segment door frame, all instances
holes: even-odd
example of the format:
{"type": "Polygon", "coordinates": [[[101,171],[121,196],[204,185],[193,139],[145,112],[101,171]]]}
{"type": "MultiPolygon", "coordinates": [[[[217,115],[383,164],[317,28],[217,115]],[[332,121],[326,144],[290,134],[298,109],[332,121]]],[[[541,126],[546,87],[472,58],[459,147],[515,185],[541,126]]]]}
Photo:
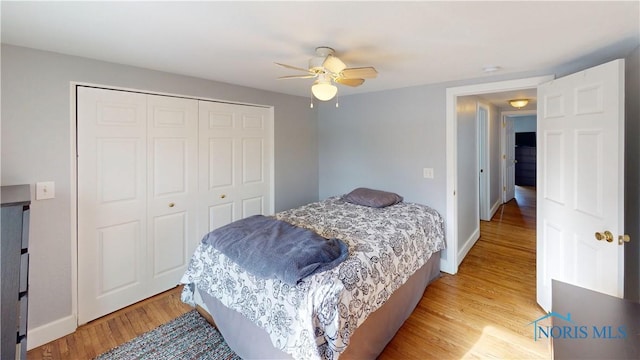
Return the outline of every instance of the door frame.
{"type": "Polygon", "coordinates": [[[489,133],[490,111],[490,107],[486,104],[478,100],[476,114],[478,145],[477,153],[478,155],[478,164],[479,190],[479,220],[489,221],[491,216],[490,191],[491,174],[490,169],[491,162],[490,157],[490,141],[489,133]],[[486,112],[486,116],[484,120],[482,120],[478,117],[481,108],[486,112]]]}
{"type": "MultiPolygon", "coordinates": [[[[505,111],[501,112],[501,124],[504,124],[507,120],[508,117],[514,118],[524,116],[537,115],[537,109],[530,110],[525,110],[505,111]]],[[[502,176],[500,177],[501,181],[500,189],[504,189],[507,183],[506,178],[507,175],[505,159],[501,156],[502,160],[501,164],[501,168],[502,176]]],[[[504,125],[501,125],[500,135],[501,141],[501,154],[506,154],[506,129],[504,125]]],[[[502,191],[502,203],[506,203],[505,196],[505,191],[502,191]]],[[[515,185],[515,178],[514,183],[515,185]]]]}
{"type": "Polygon", "coordinates": [[[458,160],[457,147],[457,97],[471,95],[527,89],[533,88],[544,82],[555,79],[554,74],[541,76],[511,80],[478,84],[447,88],[446,93],[446,166],[447,170],[446,201],[446,223],[445,227],[447,246],[441,258],[441,271],[451,274],[456,274],[461,261],[458,257],[458,236],[457,232],[458,220],[458,200],[456,196],[457,186],[457,164],[458,160]]]}
{"type": "Polygon", "coordinates": [[[83,82],[70,81],[70,172],[70,184],[69,193],[71,205],[70,209],[71,257],[71,292],[72,314],[70,318],[65,319],[64,323],[58,325],[59,333],[73,333],[78,328],[78,253],[77,249],[78,241],[78,218],[77,185],[78,181],[77,172],[77,87],[82,86],[100,88],[110,90],[134,92],[152,95],[168,96],[182,98],[258,107],[270,109],[270,115],[271,120],[268,135],[271,139],[272,145],[267,154],[271,158],[270,171],[270,191],[271,203],[268,211],[274,214],[275,204],[275,116],[274,106],[217,99],[138,89],[83,82]]]}

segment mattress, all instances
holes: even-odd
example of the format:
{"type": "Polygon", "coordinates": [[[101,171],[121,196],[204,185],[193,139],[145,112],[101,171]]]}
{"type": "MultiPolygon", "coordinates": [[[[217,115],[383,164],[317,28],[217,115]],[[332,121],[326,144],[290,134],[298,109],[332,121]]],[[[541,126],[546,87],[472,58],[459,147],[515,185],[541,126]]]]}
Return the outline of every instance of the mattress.
{"type": "MultiPolygon", "coordinates": [[[[349,339],[349,346],[341,353],[336,355],[342,360],[372,360],[378,357],[419,303],[427,286],[440,277],[440,253],[435,253],[424,266],[415,273],[377,310],[368,316],[364,323],[360,325],[349,339]]],[[[207,318],[215,319],[213,324],[218,328],[229,346],[244,360],[283,359],[293,359],[292,355],[284,352],[274,347],[267,332],[249,320],[242,314],[225,306],[212,295],[196,290],[196,302],[198,306],[198,310],[206,312],[207,318]]]]}
{"type": "Polygon", "coordinates": [[[327,238],[339,238],[349,246],[349,257],[335,268],[310,276],[291,286],[274,279],[259,278],[243,269],[215,249],[203,243],[198,247],[181,282],[185,284],[182,301],[195,305],[194,292],[196,288],[207,297],[214,298],[226,307],[239,313],[266,333],[273,347],[297,359],[336,359],[346,350],[355,331],[368,317],[389,300],[393,292],[399,289],[417,271],[425,266],[431,257],[444,248],[444,228],[442,216],[428,206],[404,202],[383,208],[373,208],[350,204],[338,196],[275,214],[276,218],[313,231],[327,238]]]}

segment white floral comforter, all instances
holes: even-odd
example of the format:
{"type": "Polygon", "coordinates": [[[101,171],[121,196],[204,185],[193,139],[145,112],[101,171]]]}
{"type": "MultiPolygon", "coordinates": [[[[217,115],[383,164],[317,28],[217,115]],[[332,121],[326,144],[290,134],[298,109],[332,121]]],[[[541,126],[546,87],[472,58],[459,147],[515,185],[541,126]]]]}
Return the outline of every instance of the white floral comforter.
{"type": "Polygon", "coordinates": [[[326,238],[340,238],[348,244],[350,256],[345,261],[333,269],[307,277],[293,287],[277,280],[259,278],[245,271],[221,253],[209,246],[202,244],[197,248],[181,281],[185,285],[181,300],[193,305],[194,286],[218,299],[226,306],[240,312],[268,333],[275,347],[299,359],[337,359],[347,346],[353,331],[399,287],[435,253],[445,248],[443,219],[436,211],[427,206],[411,203],[401,203],[381,209],[358,206],[335,197],[275,214],[276,218],[314,231],[326,238]]]}

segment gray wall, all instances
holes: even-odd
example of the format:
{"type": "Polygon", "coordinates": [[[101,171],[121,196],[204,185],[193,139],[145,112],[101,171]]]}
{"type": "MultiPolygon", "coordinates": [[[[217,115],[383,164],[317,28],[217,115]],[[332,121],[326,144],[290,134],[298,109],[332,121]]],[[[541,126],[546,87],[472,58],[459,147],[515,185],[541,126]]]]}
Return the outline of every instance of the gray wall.
{"type": "Polygon", "coordinates": [[[625,183],[625,233],[631,236],[631,242],[625,245],[625,298],[640,301],[640,140],[640,46],[625,60],[625,183]]]}
{"type": "Polygon", "coordinates": [[[529,116],[513,116],[514,124],[514,132],[518,133],[523,132],[536,132],[537,124],[537,115],[531,115],[529,116]]]}
{"type": "Polygon", "coordinates": [[[466,96],[457,98],[457,152],[458,156],[457,167],[457,184],[458,216],[457,232],[458,238],[458,253],[461,250],[474,234],[479,235],[479,212],[478,163],[478,131],[477,104],[480,99],[476,96],[466,96]]]}
{"type": "Polygon", "coordinates": [[[362,186],[397,192],[408,201],[428,204],[444,214],[446,209],[446,198],[443,191],[446,187],[445,176],[445,92],[439,87],[424,86],[346,97],[342,98],[339,108],[335,108],[334,101],[321,104],[318,121],[319,140],[320,198],[343,194],[357,187],[362,186]],[[423,179],[424,167],[434,168],[434,179],[423,179]],[[427,104],[442,104],[437,107],[431,107],[427,104]]]}
{"type": "Polygon", "coordinates": [[[55,181],[56,198],[51,200],[33,201],[31,215],[29,328],[36,327],[72,315],[71,289],[72,283],[71,273],[70,184],[71,165],[70,140],[70,81],[77,81],[193,96],[275,106],[275,207],[276,211],[318,200],[318,153],[316,112],[309,109],[308,98],[285,95],[200,79],[7,45],[1,45],[2,106],[1,151],[2,156],[1,183],[7,185],[24,183],[33,184],[38,181],[55,181]]]}

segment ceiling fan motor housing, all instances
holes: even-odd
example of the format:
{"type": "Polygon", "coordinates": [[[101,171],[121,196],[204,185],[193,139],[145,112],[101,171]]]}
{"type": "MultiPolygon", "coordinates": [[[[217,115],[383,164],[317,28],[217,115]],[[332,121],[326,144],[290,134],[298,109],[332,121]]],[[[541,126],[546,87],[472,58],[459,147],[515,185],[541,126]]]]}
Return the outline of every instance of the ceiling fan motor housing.
{"type": "Polygon", "coordinates": [[[335,54],[335,50],[329,47],[318,47],[314,50],[316,51],[316,55],[309,60],[309,70],[317,73],[326,72],[323,65],[325,60],[328,56],[335,54]]]}
{"type": "Polygon", "coordinates": [[[325,57],[319,57],[315,56],[309,59],[309,70],[316,73],[324,72],[323,64],[325,59],[325,57]]]}

